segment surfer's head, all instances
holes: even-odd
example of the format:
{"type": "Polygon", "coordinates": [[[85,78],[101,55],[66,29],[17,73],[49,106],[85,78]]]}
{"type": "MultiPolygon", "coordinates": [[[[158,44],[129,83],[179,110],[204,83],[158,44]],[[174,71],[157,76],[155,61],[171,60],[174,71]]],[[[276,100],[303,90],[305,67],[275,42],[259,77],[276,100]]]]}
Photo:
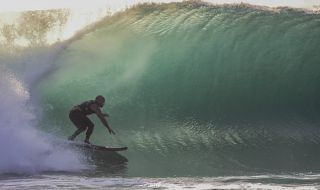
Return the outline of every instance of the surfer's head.
{"type": "Polygon", "coordinates": [[[95,99],[95,100],[99,107],[103,107],[105,102],[105,98],[101,95],[98,95],[95,99]]]}

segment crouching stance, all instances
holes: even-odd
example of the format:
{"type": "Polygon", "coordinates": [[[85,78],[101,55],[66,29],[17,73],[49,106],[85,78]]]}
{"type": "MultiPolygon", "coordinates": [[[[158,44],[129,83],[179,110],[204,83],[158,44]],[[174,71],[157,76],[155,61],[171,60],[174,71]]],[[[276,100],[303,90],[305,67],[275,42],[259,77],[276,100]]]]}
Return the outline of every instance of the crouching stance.
{"type": "Polygon", "coordinates": [[[101,121],[107,128],[110,134],[115,134],[114,132],[108,123],[105,117],[109,116],[108,115],[101,112],[101,108],[103,107],[105,102],[105,98],[100,95],[95,98],[95,100],[91,100],[84,102],[81,104],[73,107],[69,113],[69,117],[70,119],[77,128],[77,129],[68,139],[73,141],[79,134],[86,130],[86,138],[84,142],[90,144],[89,140],[94,128],[94,124],[92,122],[87,116],[91,114],[95,113],[101,121]]]}

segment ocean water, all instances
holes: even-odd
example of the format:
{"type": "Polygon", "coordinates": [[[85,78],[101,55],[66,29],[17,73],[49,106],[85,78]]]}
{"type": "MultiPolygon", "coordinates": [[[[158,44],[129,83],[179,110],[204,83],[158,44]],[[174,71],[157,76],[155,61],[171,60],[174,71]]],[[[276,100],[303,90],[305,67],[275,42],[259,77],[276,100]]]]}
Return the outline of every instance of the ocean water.
{"type": "MultiPolygon", "coordinates": [[[[2,29],[2,40],[0,72],[0,127],[0,189],[7,189],[304,189],[319,189],[320,129],[320,87],[320,17],[318,13],[299,9],[258,7],[247,4],[215,5],[199,2],[184,2],[164,4],[143,4],[109,16],[89,26],[70,39],[49,45],[44,43],[46,35],[65,24],[68,14],[67,10],[27,13],[19,26],[2,29]],[[109,121],[117,135],[110,135],[95,116],[91,117],[96,125],[91,139],[92,143],[110,146],[129,146],[127,151],[117,153],[95,152],[74,148],[65,139],[75,130],[68,118],[68,113],[72,106],[93,98],[100,93],[106,97],[105,111],[110,114],[109,121]],[[24,26],[30,19],[35,20],[30,27],[24,26]],[[41,21],[52,24],[40,26],[41,21]]],[[[83,141],[83,133],[76,140],[83,141]]]]}

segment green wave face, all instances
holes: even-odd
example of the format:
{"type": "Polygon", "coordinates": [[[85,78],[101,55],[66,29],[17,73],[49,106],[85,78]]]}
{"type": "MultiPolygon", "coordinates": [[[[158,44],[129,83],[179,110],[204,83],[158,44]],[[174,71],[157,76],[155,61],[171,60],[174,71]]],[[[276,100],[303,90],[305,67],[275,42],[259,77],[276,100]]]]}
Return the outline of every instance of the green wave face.
{"type": "Polygon", "coordinates": [[[47,130],[58,131],[63,136],[69,135],[74,129],[68,119],[68,112],[71,107],[102,93],[106,98],[106,105],[104,110],[110,114],[109,121],[118,135],[110,137],[97,119],[93,116],[96,126],[92,141],[99,144],[125,144],[130,148],[126,154],[129,160],[129,174],[134,176],[145,175],[151,176],[190,175],[210,175],[241,172],[288,171],[300,171],[304,169],[319,170],[319,166],[313,165],[319,151],[312,148],[306,149],[310,142],[300,139],[314,138],[314,142],[318,143],[316,123],[309,120],[302,123],[291,118],[289,122],[271,127],[266,124],[246,122],[260,117],[267,118],[280,115],[315,116],[320,112],[320,71],[320,16],[316,14],[309,14],[302,11],[282,8],[269,11],[244,5],[220,6],[213,6],[201,3],[181,3],[141,5],[106,19],[98,23],[85,35],[71,43],[56,61],[60,67],[41,83],[40,87],[44,116],[41,125],[47,130]],[[310,156],[308,164],[297,166],[304,160],[297,155],[306,150],[310,156]],[[298,152],[296,156],[288,158],[287,149],[298,152]],[[307,128],[310,133],[299,133],[307,128]],[[276,155],[273,161],[269,155],[276,155]]]}

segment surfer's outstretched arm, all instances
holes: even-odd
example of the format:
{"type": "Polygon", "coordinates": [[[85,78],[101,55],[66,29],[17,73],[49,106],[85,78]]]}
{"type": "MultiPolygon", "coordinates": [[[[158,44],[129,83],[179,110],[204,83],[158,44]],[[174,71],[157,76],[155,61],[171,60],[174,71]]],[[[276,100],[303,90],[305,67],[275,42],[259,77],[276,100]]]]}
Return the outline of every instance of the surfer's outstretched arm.
{"type": "Polygon", "coordinates": [[[98,107],[97,105],[93,104],[92,103],[91,108],[95,113],[103,124],[108,128],[110,134],[115,134],[115,132],[113,131],[105,117],[105,116],[98,107]]]}

